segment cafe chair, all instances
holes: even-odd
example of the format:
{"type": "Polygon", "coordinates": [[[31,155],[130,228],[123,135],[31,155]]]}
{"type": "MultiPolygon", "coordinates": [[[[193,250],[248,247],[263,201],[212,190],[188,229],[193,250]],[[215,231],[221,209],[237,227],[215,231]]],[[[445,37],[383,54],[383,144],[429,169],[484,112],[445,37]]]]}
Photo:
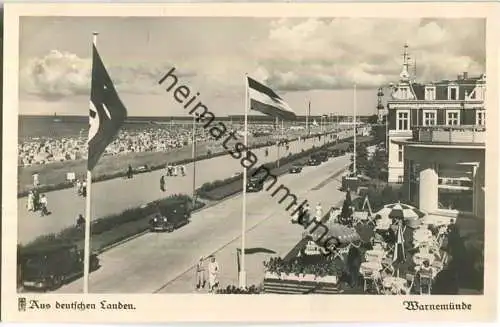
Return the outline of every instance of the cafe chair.
{"type": "Polygon", "coordinates": [[[405,287],[401,289],[402,293],[406,295],[410,295],[414,285],[415,275],[411,274],[406,274],[406,283],[405,287]]]}
{"type": "Polygon", "coordinates": [[[431,294],[432,284],[432,275],[431,273],[427,273],[419,272],[420,278],[419,286],[420,294],[421,295],[423,295],[423,289],[427,290],[427,294],[429,295],[431,294]]]}
{"type": "Polygon", "coordinates": [[[392,264],[392,260],[390,258],[384,257],[382,260],[381,265],[382,263],[382,272],[388,275],[389,276],[393,276],[395,272],[395,270],[392,264]]]}
{"type": "Polygon", "coordinates": [[[363,273],[364,287],[364,292],[368,291],[368,286],[373,286],[378,294],[380,294],[380,291],[378,283],[380,278],[377,272],[371,271],[364,271],[363,273]]]}

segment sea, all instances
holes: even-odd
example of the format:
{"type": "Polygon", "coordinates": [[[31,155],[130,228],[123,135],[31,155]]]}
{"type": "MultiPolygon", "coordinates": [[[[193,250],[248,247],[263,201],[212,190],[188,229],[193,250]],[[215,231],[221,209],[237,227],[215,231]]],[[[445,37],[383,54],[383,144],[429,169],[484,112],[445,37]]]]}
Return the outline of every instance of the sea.
{"type": "MultiPolygon", "coordinates": [[[[20,115],[18,121],[18,141],[19,143],[31,140],[50,138],[75,137],[88,133],[89,125],[88,116],[77,116],[73,115],[69,116],[59,115],[50,116],[34,115],[20,115]]],[[[136,116],[134,117],[128,117],[122,128],[128,130],[140,130],[148,128],[156,128],[164,126],[167,128],[171,123],[176,124],[185,124],[191,126],[192,122],[192,116],[171,116],[151,117],[153,116],[143,117],[136,116]]],[[[260,117],[249,116],[249,123],[259,121],[259,123],[273,123],[273,120],[260,117]]],[[[242,123],[243,119],[239,115],[233,118],[229,117],[218,117],[218,120],[229,121],[236,123],[242,123]]]]}
{"type": "MultiPolygon", "coordinates": [[[[88,116],[36,116],[20,115],[18,121],[18,134],[19,142],[41,138],[77,137],[81,134],[88,133],[89,124],[89,120],[88,116]]],[[[165,124],[166,125],[173,121],[177,124],[182,123],[190,124],[193,118],[187,117],[131,117],[127,119],[122,128],[132,130],[144,129],[165,124]]]]}

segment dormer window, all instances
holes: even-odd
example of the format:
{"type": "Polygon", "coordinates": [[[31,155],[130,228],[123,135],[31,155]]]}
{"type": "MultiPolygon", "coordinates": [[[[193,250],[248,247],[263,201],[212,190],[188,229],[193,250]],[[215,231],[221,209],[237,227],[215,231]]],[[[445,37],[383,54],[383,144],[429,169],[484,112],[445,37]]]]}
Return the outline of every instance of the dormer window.
{"type": "Polygon", "coordinates": [[[402,87],[400,88],[401,94],[403,99],[408,99],[408,94],[409,90],[408,87],[402,87]]]}
{"type": "Polygon", "coordinates": [[[425,100],[436,100],[436,90],[435,86],[426,86],[425,89],[425,100]]]}
{"type": "Polygon", "coordinates": [[[448,89],[448,100],[457,100],[459,99],[458,94],[459,96],[459,87],[457,86],[449,86],[448,89]]]}

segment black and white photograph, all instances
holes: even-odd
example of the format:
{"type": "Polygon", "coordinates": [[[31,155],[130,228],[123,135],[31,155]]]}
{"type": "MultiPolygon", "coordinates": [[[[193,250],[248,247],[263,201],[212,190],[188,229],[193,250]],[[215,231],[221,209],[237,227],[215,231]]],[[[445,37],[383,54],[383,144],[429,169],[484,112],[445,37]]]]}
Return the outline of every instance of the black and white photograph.
{"type": "MultiPolygon", "coordinates": [[[[485,234],[497,214],[487,203],[487,193],[494,189],[486,169],[487,153],[498,145],[488,132],[497,128],[489,113],[496,107],[487,67],[487,17],[424,16],[354,17],[343,15],[280,15],[279,9],[266,16],[244,14],[190,15],[187,9],[183,15],[159,16],[19,15],[16,98],[16,133],[3,141],[16,144],[17,166],[3,169],[17,181],[16,220],[9,232],[15,257],[15,295],[24,299],[68,295],[177,295],[209,296],[234,295],[276,295],[329,296],[341,302],[355,295],[374,302],[396,298],[401,314],[431,304],[444,311],[471,311],[466,297],[479,298],[497,290],[485,281],[485,270],[496,269],[496,260],[485,260],[485,234]],[[432,300],[439,295],[451,296],[449,300],[432,300]]],[[[123,296],[120,301],[96,302],[97,308],[110,310],[135,309],[123,296]]],[[[58,302],[61,308],[72,309],[70,301],[58,302]]]]}

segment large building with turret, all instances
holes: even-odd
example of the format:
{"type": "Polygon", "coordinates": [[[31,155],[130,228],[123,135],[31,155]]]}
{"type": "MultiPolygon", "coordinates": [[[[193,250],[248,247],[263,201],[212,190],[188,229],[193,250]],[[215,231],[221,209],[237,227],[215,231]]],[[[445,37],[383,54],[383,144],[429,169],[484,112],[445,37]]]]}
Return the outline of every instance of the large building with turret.
{"type": "Polygon", "coordinates": [[[387,103],[388,139],[388,182],[403,184],[411,201],[419,204],[420,208],[429,212],[468,213],[484,217],[484,192],[486,128],[485,124],[486,114],[485,102],[486,90],[486,76],[482,74],[478,76],[471,76],[465,71],[452,80],[443,80],[425,83],[418,83],[410,77],[407,49],[405,45],[404,58],[399,82],[393,85],[390,99],[387,103]]]}

